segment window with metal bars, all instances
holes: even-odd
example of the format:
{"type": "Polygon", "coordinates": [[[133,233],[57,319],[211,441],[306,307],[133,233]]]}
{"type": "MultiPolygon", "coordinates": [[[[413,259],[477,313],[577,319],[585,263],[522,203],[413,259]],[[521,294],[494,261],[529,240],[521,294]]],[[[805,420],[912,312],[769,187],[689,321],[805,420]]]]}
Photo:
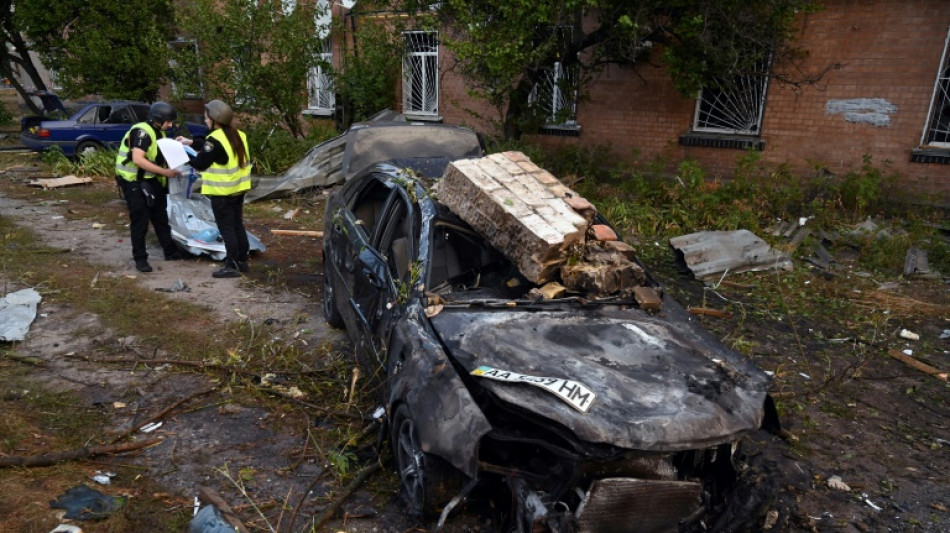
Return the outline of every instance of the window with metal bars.
{"type": "Polygon", "coordinates": [[[329,67],[332,63],[333,54],[331,41],[329,37],[324,40],[322,50],[319,54],[321,64],[311,69],[308,78],[308,110],[320,113],[333,113],[335,106],[335,101],[333,77],[329,67]]]}
{"type": "Polygon", "coordinates": [[[747,135],[760,135],[768,82],[767,69],[763,69],[762,74],[741,76],[732,88],[724,89],[706,87],[702,89],[696,105],[693,130],[699,132],[747,135]]]}
{"type": "Polygon", "coordinates": [[[535,107],[545,119],[545,128],[577,128],[576,113],[576,76],[571,69],[564,67],[562,63],[559,61],[554,63],[553,67],[544,71],[541,78],[534,86],[529,96],[529,104],[535,107]]]}
{"type": "Polygon", "coordinates": [[[405,53],[403,61],[403,113],[407,115],[437,117],[439,112],[438,61],[438,33],[430,31],[408,31],[403,33],[405,45],[405,53]]]}
{"type": "Polygon", "coordinates": [[[945,40],[940,66],[938,71],[928,116],[928,122],[921,141],[921,145],[943,148],[950,148],[950,29],[945,40]]]}

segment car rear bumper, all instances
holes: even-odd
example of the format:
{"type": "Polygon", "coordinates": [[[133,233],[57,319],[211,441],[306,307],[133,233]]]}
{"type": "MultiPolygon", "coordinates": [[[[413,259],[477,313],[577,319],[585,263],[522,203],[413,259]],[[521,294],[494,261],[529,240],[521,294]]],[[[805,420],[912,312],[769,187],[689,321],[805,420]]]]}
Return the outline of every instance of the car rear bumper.
{"type": "Polygon", "coordinates": [[[39,152],[47,150],[55,146],[57,146],[63,151],[64,155],[70,155],[74,153],[76,144],[75,142],[66,142],[51,140],[44,140],[28,134],[20,134],[20,142],[30,150],[39,152]]]}

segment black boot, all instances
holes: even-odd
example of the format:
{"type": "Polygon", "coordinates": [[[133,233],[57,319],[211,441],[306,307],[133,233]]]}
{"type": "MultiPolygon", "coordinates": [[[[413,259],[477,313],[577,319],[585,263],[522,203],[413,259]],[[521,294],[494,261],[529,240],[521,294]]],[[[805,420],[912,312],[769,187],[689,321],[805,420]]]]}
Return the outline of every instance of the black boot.
{"type": "Polygon", "coordinates": [[[149,263],[148,263],[146,259],[136,259],[135,262],[136,269],[140,272],[146,273],[147,272],[152,272],[153,270],[149,263]]]}
{"type": "Polygon", "coordinates": [[[230,266],[225,266],[212,274],[212,277],[217,278],[236,278],[241,276],[240,272],[230,266]]]}

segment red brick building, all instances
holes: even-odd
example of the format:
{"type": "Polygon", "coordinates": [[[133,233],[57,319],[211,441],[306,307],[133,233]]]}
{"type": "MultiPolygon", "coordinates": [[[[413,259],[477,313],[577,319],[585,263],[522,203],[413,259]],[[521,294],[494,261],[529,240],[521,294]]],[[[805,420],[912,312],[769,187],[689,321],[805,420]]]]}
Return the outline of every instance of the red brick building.
{"type": "MultiPolygon", "coordinates": [[[[599,74],[576,105],[576,121],[546,129],[546,133],[530,137],[547,145],[609,145],[619,159],[647,161],[661,155],[673,161],[688,157],[698,160],[713,176],[727,176],[747,149],[760,149],[765,164],[786,163],[804,178],[814,176],[818,167],[839,175],[861,167],[864,155],[901,176],[900,190],[915,197],[950,204],[950,52],[947,45],[950,28],[950,3],[946,0],[825,0],[824,10],[803,16],[798,22],[798,44],[810,52],[803,70],[814,73],[830,68],[817,84],[795,88],[773,81],[748,87],[748,98],[740,102],[722,94],[701,94],[699,99],[684,98],[674,91],[668,73],[645,62],[635,70],[611,67],[599,74]]],[[[497,112],[467,95],[464,82],[446,68],[452,61],[436,40],[413,34],[406,39],[415,65],[404,77],[400,112],[417,119],[468,125],[490,134],[497,112]]]]}

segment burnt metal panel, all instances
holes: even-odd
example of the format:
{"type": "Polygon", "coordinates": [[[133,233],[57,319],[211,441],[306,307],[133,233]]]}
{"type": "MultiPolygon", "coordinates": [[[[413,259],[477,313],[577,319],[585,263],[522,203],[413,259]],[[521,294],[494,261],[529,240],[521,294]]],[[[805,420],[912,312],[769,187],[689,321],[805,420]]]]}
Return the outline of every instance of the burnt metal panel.
{"type": "Polygon", "coordinates": [[[593,390],[598,396],[588,413],[581,413],[547,391],[525,384],[500,382],[474,377],[476,383],[508,404],[563,426],[585,441],[647,451],[683,451],[727,442],[760,426],[769,378],[739,355],[721,345],[676,303],[665,297],[663,317],[639,310],[605,307],[600,309],[547,311],[469,310],[447,309],[430,320],[454,359],[469,372],[482,365],[530,375],[574,380],[593,390]]]}
{"type": "Polygon", "coordinates": [[[595,481],[588,492],[578,517],[578,533],[656,533],[676,531],[679,521],[700,505],[701,484],[691,482],[621,478],[610,478],[595,481]]]}

